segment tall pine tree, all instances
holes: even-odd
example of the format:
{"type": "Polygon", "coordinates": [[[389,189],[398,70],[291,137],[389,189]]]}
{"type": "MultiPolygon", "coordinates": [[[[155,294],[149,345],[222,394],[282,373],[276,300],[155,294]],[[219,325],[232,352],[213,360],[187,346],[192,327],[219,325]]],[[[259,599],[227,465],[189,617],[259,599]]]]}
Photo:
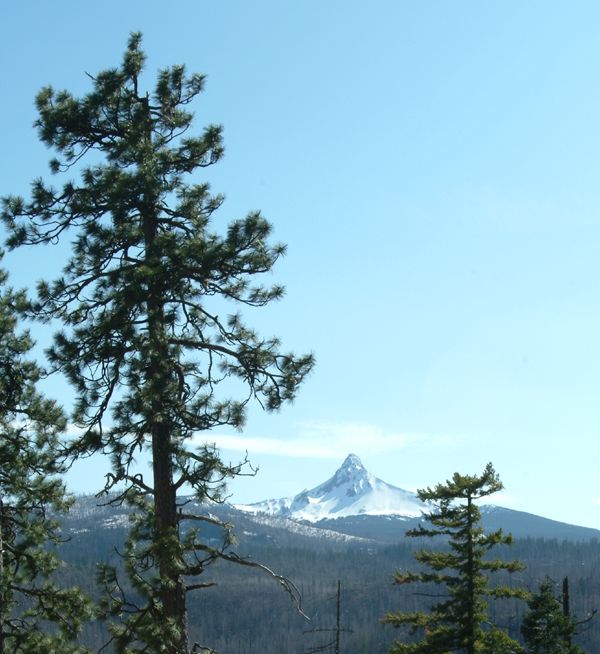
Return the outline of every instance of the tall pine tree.
{"type": "Polygon", "coordinates": [[[65,654],[85,651],[74,644],[82,622],[89,613],[88,603],[78,590],[60,588],[51,577],[60,564],[52,545],[61,541],[59,526],[54,517],[67,509],[69,502],[59,475],[64,470],[57,458],[59,435],[66,425],[63,413],[55,403],[42,397],[35,389],[41,373],[38,367],[26,358],[32,344],[27,334],[17,332],[16,309],[25,299],[5,288],[6,274],[0,270],[0,654],[46,654],[50,652],[65,654]]]}
{"type": "Polygon", "coordinates": [[[407,536],[419,538],[441,537],[448,546],[433,550],[421,549],[415,555],[416,559],[430,570],[418,572],[397,572],[394,583],[401,584],[420,582],[440,586],[443,601],[434,604],[428,612],[402,613],[388,613],[383,621],[396,627],[407,627],[411,635],[422,634],[422,640],[415,642],[396,642],[390,650],[391,654],[446,654],[451,651],[466,654],[514,654],[522,651],[520,645],[501,630],[493,626],[485,627],[488,620],[487,597],[526,597],[524,590],[503,585],[491,585],[488,577],[490,573],[503,570],[513,572],[524,568],[518,561],[488,560],[485,555],[496,545],[512,543],[511,535],[505,536],[501,530],[485,535],[480,523],[481,513],[475,502],[502,489],[502,484],[492,466],[488,464],[481,476],[472,476],[455,473],[451,481],[418,491],[419,498],[433,508],[423,517],[432,527],[420,526],[408,532],[407,536]]]}
{"type": "Polygon", "coordinates": [[[152,93],[142,91],[140,80],[145,61],[140,34],[132,34],[121,65],[92,77],[93,90],[82,99],[45,87],[36,98],[40,139],[58,152],[50,164],[54,173],[79,173],[79,181],[67,180],[59,190],[36,179],[29,202],[17,197],[6,198],[2,218],[10,231],[9,246],[54,243],[71,231],[73,248],[62,277],[51,283],[39,283],[35,314],[40,320],[61,320],[66,329],[57,335],[49,356],[54,368],[66,374],[77,391],[78,401],[73,419],[84,431],[71,447],[74,456],[108,452],[112,464],[106,491],[119,489],[119,498],[137,506],[141,513],[125,556],[132,582],[145,601],[127,604],[115,579],[105,575],[104,582],[113,588],[110,604],[114,613],[129,616],[113,633],[120,652],[189,652],[186,619],[186,590],[203,586],[192,578],[202,572],[206,563],[220,554],[201,539],[196,528],[183,529],[190,516],[178,502],[177,493],[190,488],[200,501],[217,498],[223,481],[240,469],[224,464],[214,447],[194,444],[191,439],[221,425],[242,427],[247,403],[254,399],[271,412],[292,399],[313,365],[313,357],[281,353],[278,338],[262,338],[244,323],[238,307],[262,307],[282,297],[282,286],[266,286],[254,280],[269,272],[286,248],[269,242],[271,227],[258,211],[229,223],[225,230],[210,224],[223,199],[210,193],[208,184],[189,179],[192,174],[217,162],[223,154],[221,127],[210,125],[200,135],[190,136],[193,116],[187,108],[203,89],[204,76],[187,74],[183,65],[160,70],[152,93]],[[153,466],[150,480],[135,469],[135,457],[139,451],[148,451],[153,466]]]}

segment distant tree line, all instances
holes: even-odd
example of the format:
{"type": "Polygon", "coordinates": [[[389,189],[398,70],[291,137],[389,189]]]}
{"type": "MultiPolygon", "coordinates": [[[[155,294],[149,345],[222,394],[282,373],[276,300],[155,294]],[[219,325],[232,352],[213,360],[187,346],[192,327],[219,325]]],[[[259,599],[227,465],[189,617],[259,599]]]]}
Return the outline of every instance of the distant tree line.
{"type": "MultiPolygon", "coordinates": [[[[419,565],[413,554],[424,547],[444,551],[442,539],[405,538],[399,533],[399,544],[384,546],[343,544],[307,539],[301,547],[286,539],[240,533],[236,548],[245,555],[264,562],[296,582],[302,594],[304,611],[311,618],[309,623],[286,602],[277,588],[262,575],[219,564],[207,572],[205,580],[217,584],[190,599],[189,620],[192,637],[209,643],[220,653],[242,654],[259,651],[265,654],[301,654],[324,641],[318,634],[305,633],[314,628],[333,628],[336,620],[334,599],[337,580],[341,580],[341,625],[350,631],[341,633],[341,652],[363,654],[386,654],[398,636],[395,630],[381,623],[382,616],[395,609],[418,612],[429,610],[432,600],[426,583],[394,585],[392,577],[395,570],[419,572],[419,565]],[[236,608],[232,611],[232,597],[236,608]]],[[[562,578],[569,577],[571,615],[578,621],[585,619],[600,603],[600,544],[596,542],[565,542],[527,538],[497,548],[497,558],[521,560],[528,567],[517,573],[498,573],[497,583],[521,586],[535,595],[547,577],[554,579],[553,594],[560,599],[562,578]]],[[[68,565],[60,569],[61,583],[67,586],[79,586],[92,595],[98,592],[89,573],[91,565],[100,561],[118,565],[116,551],[127,535],[125,526],[98,529],[98,517],[91,515],[67,523],[78,532],[59,548],[68,565]]],[[[489,620],[522,643],[521,627],[528,608],[526,602],[515,598],[490,603],[489,620]]],[[[578,627],[572,642],[591,654],[600,648],[600,621],[593,620],[578,627]]],[[[97,622],[86,624],[82,641],[94,651],[103,641],[103,626],[97,622]]]]}

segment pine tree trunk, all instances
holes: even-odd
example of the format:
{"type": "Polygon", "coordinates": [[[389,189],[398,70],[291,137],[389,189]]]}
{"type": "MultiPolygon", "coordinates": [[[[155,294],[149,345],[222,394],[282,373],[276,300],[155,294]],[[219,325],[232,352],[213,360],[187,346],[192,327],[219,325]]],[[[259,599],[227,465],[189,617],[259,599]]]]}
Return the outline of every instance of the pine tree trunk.
{"type": "Polygon", "coordinates": [[[4,622],[5,624],[4,579],[4,506],[3,501],[0,497],[0,581],[2,582],[2,586],[0,589],[0,654],[4,654],[5,650],[5,634],[4,636],[5,629],[4,622]]]}
{"type": "MultiPolygon", "coordinates": [[[[569,581],[568,577],[564,577],[562,585],[562,609],[563,615],[569,619],[571,619],[570,602],[569,581]]],[[[565,639],[567,644],[571,647],[572,641],[570,634],[565,639]]]]}
{"type": "MultiPolygon", "coordinates": [[[[173,480],[173,469],[171,453],[171,430],[169,424],[161,420],[163,408],[160,397],[152,397],[154,420],[151,425],[155,523],[155,539],[171,544],[179,537],[176,498],[176,490],[173,480]]],[[[183,654],[188,652],[185,586],[183,578],[178,569],[180,564],[172,556],[177,552],[171,552],[166,556],[158,555],[158,569],[160,580],[159,596],[162,606],[164,619],[177,625],[179,636],[175,642],[170,644],[165,654],[183,654]]],[[[154,360],[149,371],[150,387],[154,389],[160,388],[160,369],[164,367],[154,360]]],[[[154,324],[154,329],[161,329],[161,324],[154,324]]],[[[149,324],[155,323],[156,313],[149,324]]],[[[152,357],[160,355],[155,350],[152,357]]]]}
{"type": "Polygon", "coordinates": [[[467,557],[467,583],[468,589],[467,604],[467,641],[466,654],[475,654],[476,635],[475,631],[475,617],[474,613],[475,605],[474,576],[474,557],[473,528],[474,528],[472,516],[472,498],[469,494],[467,498],[468,541],[467,546],[468,548],[467,557]]]}
{"type": "Polygon", "coordinates": [[[562,605],[563,615],[570,618],[570,605],[569,582],[568,577],[564,577],[562,585],[562,605]]]}
{"type": "MultiPolygon", "coordinates": [[[[164,317],[164,301],[161,290],[153,276],[159,265],[159,257],[154,253],[157,230],[157,222],[154,212],[154,204],[151,191],[145,198],[146,207],[143,213],[143,226],[146,252],[145,256],[149,271],[147,309],[148,338],[150,352],[146,380],[147,386],[151,393],[151,406],[150,429],[152,440],[152,456],[155,522],[154,538],[165,543],[172,543],[174,538],[178,539],[178,523],[175,486],[173,480],[173,468],[171,452],[171,426],[166,415],[165,406],[168,402],[169,374],[168,364],[169,354],[164,317]]],[[[178,561],[171,556],[158,555],[158,569],[160,581],[159,596],[165,621],[176,624],[179,635],[175,642],[169,642],[164,654],[188,654],[186,596],[183,576],[179,571],[178,561]]]]}
{"type": "MultiPolygon", "coordinates": [[[[160,539],[176,534],[178,530],[176,495],[172,477],[172,469],[170,453],[170,438],[168,426],[156,422],[153,426],[152,441],[154,481],[154,493],[155,527],[156,537],[160,539]]],[[[161,587],[159,592],[165,620],[177,623],[180,635],[176,642],[169,645],[168,654],[182,654],[188,652],[187,633],[187,618],[185,588],[182,576],[174,569],[173,562],[161,558],[159,564],[159,573],[161,581],[161,587]]]]}
{"type": "Polygon", "coordinates": [[[336,616],[336,633],[335,650],[335,654],[340,654],[340,642],[341,620],[340,602],[341,588],[341,583],[338,579],[337,588],[336,616]]]}

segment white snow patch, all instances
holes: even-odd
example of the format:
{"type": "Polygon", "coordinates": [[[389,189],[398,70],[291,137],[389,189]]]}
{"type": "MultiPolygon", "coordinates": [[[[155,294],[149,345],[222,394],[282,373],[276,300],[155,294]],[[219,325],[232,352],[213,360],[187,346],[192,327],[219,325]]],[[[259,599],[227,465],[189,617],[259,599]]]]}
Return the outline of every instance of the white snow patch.
{"type": "Polygon", "coordinates": [[[416,494],[388,484],[369,473],[356,455],[350,454],[342,465],[330,479],[311,490],[302,491],[292,499],[286,498],[266,501],[249,505],[237,505],[236,508],[255,515],[262,514],[283,517],[310,522],[317,522],[321,520],[361,515],[419,517],[426,507],[418,498],[416,494]]]}

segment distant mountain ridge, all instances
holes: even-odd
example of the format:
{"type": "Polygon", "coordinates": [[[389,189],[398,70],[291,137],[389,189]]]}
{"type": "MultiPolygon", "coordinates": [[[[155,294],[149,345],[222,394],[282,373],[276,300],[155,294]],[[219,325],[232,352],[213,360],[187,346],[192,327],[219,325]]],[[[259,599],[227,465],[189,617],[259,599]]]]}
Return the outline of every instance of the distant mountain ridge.
{"type": "MultiPolygon", "coordinates": [[[[316,527],[333,530],[358,538],[374,538],[383,542],[392,542],[402,536],[405,530],[414,528],[419,524],[422,514],[429,509],[414,493],[394,486],[379,479],[367,471],[358,456],[350,454],[331,478],[310,490],[304,490],[292,498],[271,499],[251,504],[239,504],[231,507],[251,518],[283,518],[293,522],[310,523],[316,527]]],[[[533,537],[537,538],[580,541],[600,539],[600,530],[564,523],[528,513],[491,505],[481,505],[482,525],[489,531],[501,528],[519,538],[533,537]]]]}
{"type": "Polygon", "coordinates": [[[274,499],[247,505],[236,505],[237,509],[250,513],[282,517],[314,523],[319,521],[363,515],[378,516],[402,516],[406,518],[420,517],[427,506],[420,501],[415,493],[396,487],[379,479],[367,471],[358,456],[350,453],[340,467],[330,479],[310,490],[304,490],[292,498],[274,499]]]}
{"type": "MultiPolygon", "coordinates": [[[[246,505],[200,503],[193,498],[183,498],[189,511],[201,514],[215,515],[235,526],[236,534],[247,543],[254,541],[278,543],[283,546],[310,542],[319,547],[328,543],[337,546],[385,545],[402,541],[407,530],[414,529],[421,523],[423,512],[428,510],[428,506],[420,501],[415,493],[388,484],[368,472],[356,455],[350,454],[331,478],[310,490],[304,490],[292,498],[273,499],[246,505]]],[[[481,505],[482,525],[487,532],[501,528],[516,538],[536,538],[575,541],[600,540],[600,530],[568,524],[528,513],[491,505],[481,505]]],[[[124,506],[109,506],[94,497],[79,497],[65,520],[65,528],[71,535],[95,530],[124,531],[127,527],[131,509],[124,506]]],[[[211,535],[210,528],[204,536],[219,538],[219,533],[211,535]]]]}

